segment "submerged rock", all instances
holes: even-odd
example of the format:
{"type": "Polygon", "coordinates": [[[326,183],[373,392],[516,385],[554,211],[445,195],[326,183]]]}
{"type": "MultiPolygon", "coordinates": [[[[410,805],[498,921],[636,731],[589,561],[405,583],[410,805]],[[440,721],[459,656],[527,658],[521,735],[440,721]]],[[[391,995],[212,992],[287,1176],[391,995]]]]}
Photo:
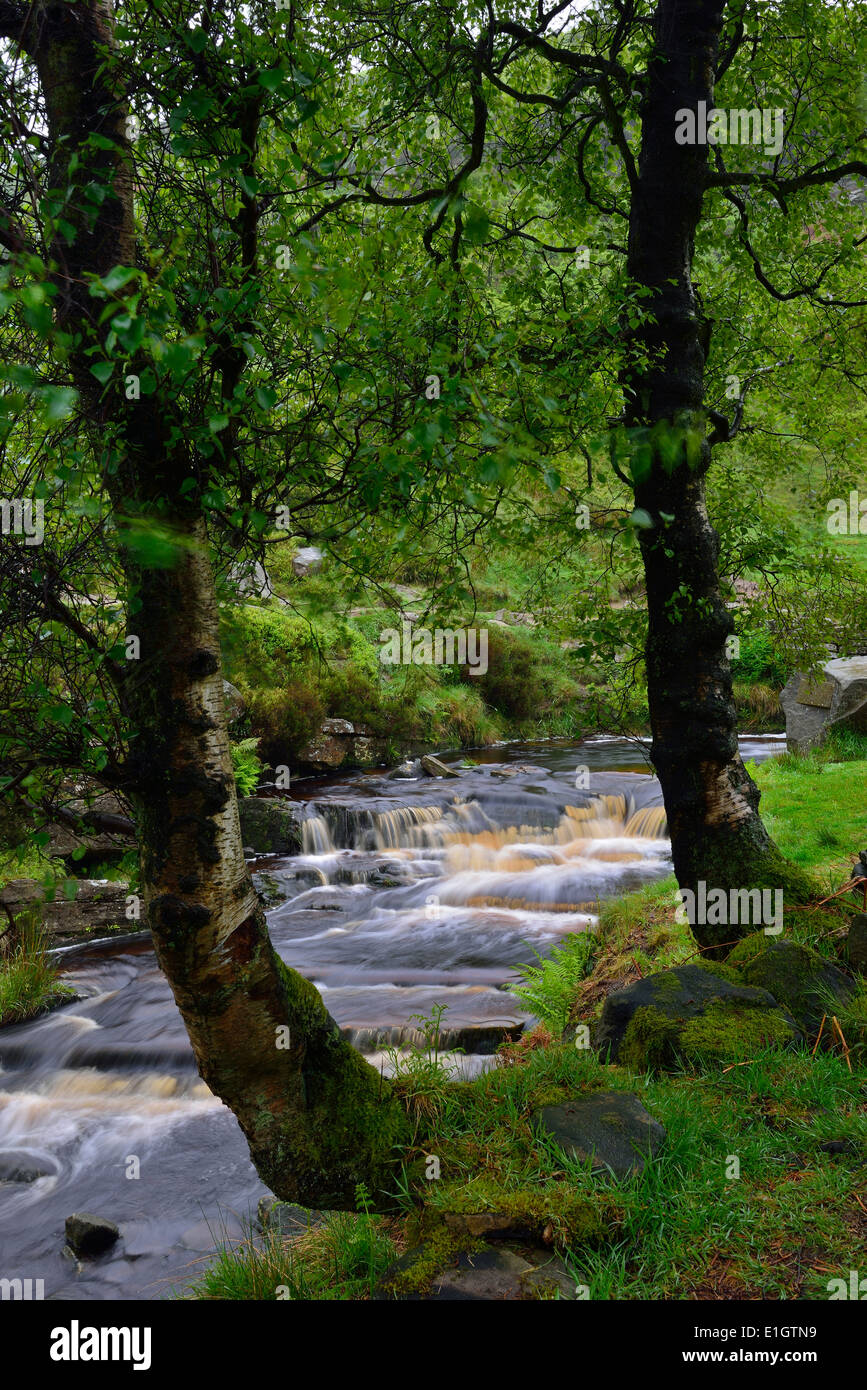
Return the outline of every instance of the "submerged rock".
{"type": "Polygon", "coordinates": [[[401,780],[414,780],[420,777],[423,771],[420,759],[407,759],[387,775],[392,779],[401,780]]]}
{"type": "Polygon", "coordinates": [[[617,1177],[626,1177],[642,1172],[648,1158],[654,1158],[663,1145],[666,1135],[664,1127],[646,1110],[637,1096],[631,1092],[606,1091],[560,1105],[544,1107],[534,1118],[536,1128],[553,1139],[570,1157],[583,1161],[591,1161],[594,1171],[609,1170],[617,1177]]]}
{"type": "Polygon", "coordinates": [[[14,1153],[0,1154],[0,1182],[30,1183],[54,1173],[54,1169],[37,1163],[26,1155],[18,1155],[14,1153]]]}
{"type": "Polygon", "coordinates": [[[788,1046],[801,1038],[794,1020],[779,1007],[776,998],[764,988],[742,985],[699,964],[689,964],[646,977],[607,997],[593,1043],[602,1056],[640,1070],[670,1066],[686,1055],[698,1058],[741,1058],[770,1045],[788,1046]]]}

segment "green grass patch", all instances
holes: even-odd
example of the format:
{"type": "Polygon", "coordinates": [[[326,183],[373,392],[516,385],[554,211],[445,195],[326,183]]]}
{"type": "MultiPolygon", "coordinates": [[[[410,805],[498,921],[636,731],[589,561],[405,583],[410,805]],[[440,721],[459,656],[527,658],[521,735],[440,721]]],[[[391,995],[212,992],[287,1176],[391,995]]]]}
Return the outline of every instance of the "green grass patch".
{"type": "Polygon", "coordinates": [[[59,982],[57,967],[47,954],[45,939],[36,913],[27,912],[19,915],[7,933],[13,940],[12,950],[5,959],[0,959],[0,1026],[26,1021],[65,1001],[76,997],[76,991],[59,982]]]}

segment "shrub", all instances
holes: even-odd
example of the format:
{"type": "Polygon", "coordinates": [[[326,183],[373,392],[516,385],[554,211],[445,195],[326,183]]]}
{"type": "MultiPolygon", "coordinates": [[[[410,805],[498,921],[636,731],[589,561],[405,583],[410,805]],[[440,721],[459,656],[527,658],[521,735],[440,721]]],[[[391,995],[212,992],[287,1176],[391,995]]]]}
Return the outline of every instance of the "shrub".
{"type": "Polygon", "coordinates": [[[737,678],[752,683],[761,680],[778,688],[784,686],[787,676],[785,664],[776,651],[771,636],[764,630],[741,633],[739,654],[732,662],[733,672],[737,678]]]}
{"type": "Polygon", "coordinates": [[[251,725],[258,738],[260,754],[266,764],[272,766],[282,763],[290,763],[296,754],[318,731],[325,716],[325,709],[318,691],[299,681],[294,681],[278,689],[274,687],[243,691],[250,713],[251,725]]]}

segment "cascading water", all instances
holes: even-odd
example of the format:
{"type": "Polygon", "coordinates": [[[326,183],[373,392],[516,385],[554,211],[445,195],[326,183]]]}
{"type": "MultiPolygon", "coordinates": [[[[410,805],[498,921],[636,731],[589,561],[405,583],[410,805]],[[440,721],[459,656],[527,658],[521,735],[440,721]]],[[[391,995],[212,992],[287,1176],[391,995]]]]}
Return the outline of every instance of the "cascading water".
{"type": "MultiPolygon", "coordinates": [[[[554,745],[496,750],[506,762],[484,764],[444,780],[397,781],[375,775],[331,782],[307,806],[300,856],[256,861],[253,877],[268,902],[271,939],[286,962],[315,982],[335,1020],[377,1067],[387,1063],[383,1050],[419,1039],[418,1019],[445,1004],[443,1045],[465,1051],[461,1066],[470,1073],[492,1063],[496,1045],[528,1019],[510,990],[517,966],[547,953],[564,933],[593,929],[600,901],[668,873],[671,865],[658,784],[647,774],[592,772],[589,790],[575,790],[575,764],[624,766],[624,745],[554,745]]],[[[42,1278],[48,1298],[154,1298],[189,1281],[222,1234],[235,1237],[262,1189],[236,1121],[198,1079],[184,1027],[146,938],[74,947],[61,957],[80,999],[44,1018],[0,1032],[0,1278],[42,1278]],[[122,1239],[110,1255],[81,1266],[62,1254],[64,1217],[81,1210],[101,1213],[121,1226],[122,1239]]]]}

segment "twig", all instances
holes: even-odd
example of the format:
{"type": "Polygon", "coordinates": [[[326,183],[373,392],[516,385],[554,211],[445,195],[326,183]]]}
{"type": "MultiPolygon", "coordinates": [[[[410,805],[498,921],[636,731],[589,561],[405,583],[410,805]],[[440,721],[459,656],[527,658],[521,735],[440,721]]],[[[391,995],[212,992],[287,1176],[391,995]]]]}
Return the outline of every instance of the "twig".
{"type": "Polygon", "coordinates": [[[825,1023],[827,1018],[827,1014],[823,1014],[817,1038],[811,1053],[811,1057],[814,1056],[818,1048],[823,1032],[825,1023]]]}

